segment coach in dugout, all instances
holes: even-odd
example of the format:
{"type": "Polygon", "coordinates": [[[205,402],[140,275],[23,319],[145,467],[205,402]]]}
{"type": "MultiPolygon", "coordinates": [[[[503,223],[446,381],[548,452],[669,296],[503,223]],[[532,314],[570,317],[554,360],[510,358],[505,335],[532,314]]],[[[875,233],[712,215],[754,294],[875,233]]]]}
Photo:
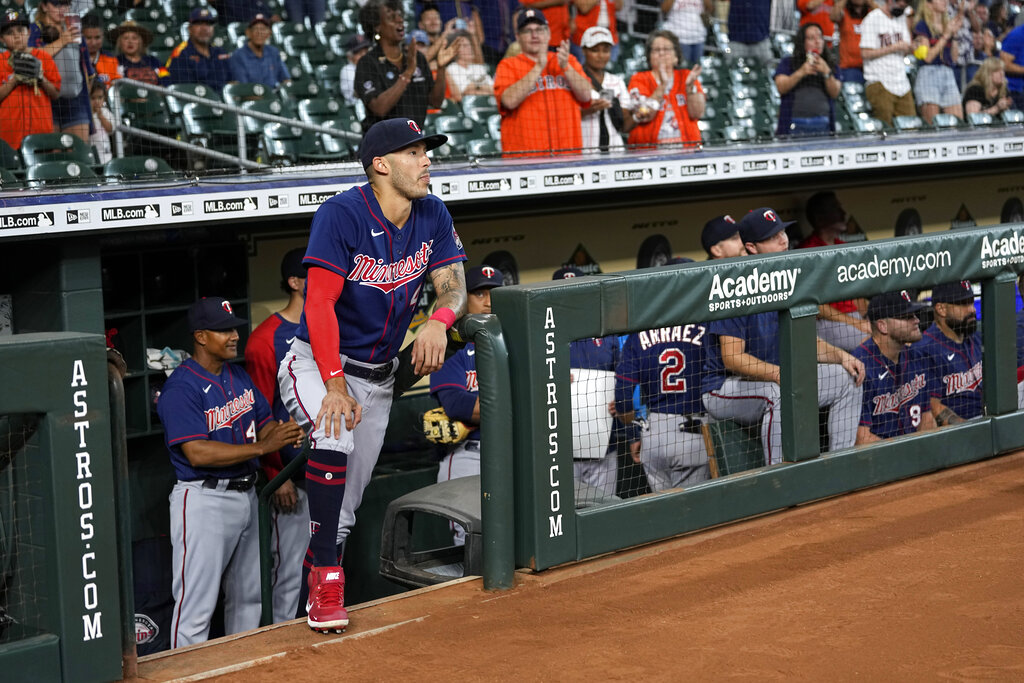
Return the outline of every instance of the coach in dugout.
{"type": "Polygon", "coordinates": [[[865,364],[865,377],[861,416],[856,439],[856,445],[872,443],[880,440],[935,428],[936,424],[931,412],[929,389],[929,359],[918,349],[909,345],[922,339],[917,312],[927,307],[916,301],[906,290],[875,295],[868,304],[867,316],[871,326],[871,336],[853,351],[853,355],[865,364]]]}
{"type": "Polygon", "coordinates": [[[913,346],[928,358],[930,363],[931,393],[931,410],[938,425],[958,424],[968,419],[981,416],[983,411],[982,380],[982,341],[978,331],[973,290],[969,280],[937,285],[932,291],[934,322],[923,334],[923,338],[913,346]]]}
{"type": "MultiPolygon", "coordinates": [[[[783,462],[780,416],[779,316],[775,310],[711,322],[707,335],[703,401],[709,415],[718,420],[731,419],[745,425],[760,425],[766,465],[783,462]]],[[[830,406],[828,425],[830,451],[840,450],[854,445],[861,406],[864,364],[850,354],[817,338],[817,379],[819,407],[830,406]]],[[[788,239],[785,230],[793,222],[782,222],[773,209],[765,207],[752,210],[739,222],[740,234],[750,255],[787,251],[788,239]]]]}

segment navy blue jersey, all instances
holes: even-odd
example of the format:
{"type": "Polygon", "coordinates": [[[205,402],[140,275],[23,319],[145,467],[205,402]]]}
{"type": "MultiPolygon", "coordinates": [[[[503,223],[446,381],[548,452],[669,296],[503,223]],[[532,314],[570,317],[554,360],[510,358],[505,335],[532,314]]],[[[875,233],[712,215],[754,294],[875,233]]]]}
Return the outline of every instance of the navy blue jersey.
{"type": "MultiPolygon", "coordinates": [[[[441,200],[431,195],[412,201],[410,216],[401,230],[395,227],[384,215],[370,185],[365,184],[330,198],[318,209],[313,219],[308,247],[303,262],[309,267],[322,267],[345,278],[343,290],[335,307],[339,328],[341,353],[357,361],[378,364],[388,362],[397,355],[415,311],[422,285],[428,272],[467,259],[451,217],[441,200]]],[[[298,339],[309,342],[309,335],[304,311],[297,332],[298,339]]]]}
{"type": "Polygon", "coordinates": [[[921,422],[923,413],[930,411],[929,372],[930,360],[917,349],[908,346],[902,350],[897,363],[891,362],[881,351],[873,339],[869,338],[853,351],[852,355],[864,363],[866,375],[863,385],[863,399],[860,426],[868,427],[873,434],[881,438],[889,438],[916,432],[921,422]]]}
{"type": "Polygon", "coordinates": [[[593,338],[577,340],[570,343],[570,367],[574,368],[598,370],[614,371],[619,359],[620,346],[617,336],[609,335],[601,338],[593,338]]]}
{"type": "MultiPolygon", "coordinates": [[[[246,369],[260,393],[270,402],[273,417],[282,422],[288,422],[291,417],[281,398],[277,375],[280,362],[289,350],[292,342],[295,338],[298,324],[287,321],[278,313],[274,313],[253,330],[246,342],[245,355],[246,369]]],[[[290,444],[281,449],[281,461],[273,463],[275,467],[274,476],[280,469],[281,465],[289,462],[300,453],[301,449],[290,444]]]]}
{"type": "Polygon", "coordinates": [[[982,415],[983,409],[982,382],[982,346],[980,334],[976,332],[959,344],[949,338],[933,323],[923,334],[923,338],[911,347],[928,357],[930,364],[929,372],[932,385],[930,393],[961,418],[968,419],[982,415]]]}
{"type": "Polygon", "coordinates": [[[745,352],[765,362],[779,365],[779,353],[778,338],[779,334],[778,313],[773,311],[710,322],[708,326],[709,339],[705,341],[706,355],[702,392],[714,391],[721,387],[728,374],[723,362],[718,337],[723,335],[742,339],[746,343],[745,352]]]}
{"type": "MultiPolygon", "coordinates": [[[[475,344],[467,343],[465,347],[451,356],[440,369],[430,375],[430,393],[441,405],[450,418],[465,422],[471,426],[472,417],[479,391],[475,361],[475,344]]],[[[479,440],[481,431],[475,426],[467,438],[479,440]]]]}
{"type": "Polygon", "coordinates": [[[159,76],[167,78],[171,84],[188,83],[200,83],[206,85],[219,92],[231,78],[229,63],[230,54],[222,49],[212,45],[208,46],[209,56],[205,56],[198,52],[191,42],[187,41],[180,44],[173,50],[159,76]]]}
{"type": "Polygon", "coordinates": [[[226,467],[193,467],[181,450],[182,443],[198,440],[211,440],[232,444],[256,443],[258,431],[272,419],[269,403],[256,388],[248,374],[238,365],[225,363],[219,376],[210,373],[190,358],[175,369],[164,385],[157,406],[159,416],[165,431],[165,440],[177,478],[184,481],[202,479],[208,476],[219,478],[231,478],[248,475],[258,468],[257,458],[226,467]]]}
{"type": "Polygon", "coordinates": [[[620,414],[634,410],[633,399],[634,389],[639,385],[641,401],[652,412],[669,414],[688,415],[702,412],[701,397],[701,378],[705,357],[706,326],[701,323],[651,329],[630,335],[622,350],[622,357],[616,369],[616,409],[620,414]]]}

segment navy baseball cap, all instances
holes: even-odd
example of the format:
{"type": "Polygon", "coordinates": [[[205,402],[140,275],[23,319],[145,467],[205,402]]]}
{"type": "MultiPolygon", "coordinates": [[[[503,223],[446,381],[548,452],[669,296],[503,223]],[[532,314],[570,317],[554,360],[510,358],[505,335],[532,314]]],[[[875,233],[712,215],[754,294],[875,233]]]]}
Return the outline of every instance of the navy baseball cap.
{"type": "Polygon", "coordinates": [[[2,17],[0,17],[0,32],[4,31],[13,26],[17,26],[30,27],[30,21],[26,15],[13,9],[4,10],[2,17]]]}
{"type": "Polygon", "coordinates": [[[249,28],[259,23],[266,25],[267,27],[271,27],[271,22],[270,18],[265,15],[261,13],[256,13],[251,19],[248,24],[249,28]]]}
{"type": "Polygon", "coordinates": [[[282,259],[280,267],[282,280],[286,280],[291,277],[307,278],[307,269],[303,263],[303,259],[306,251],[305,247],[299,247],[288,251],[282,259]]]}
{"type": "Polygon", "coordinates": [[[203,330],[229,330],[247,324],[247,320],[235,316],[229,301],[221,297],[203,297],[192,304],[188,312],[188,322],[190,331],[203,330]]]}
{"type": "Polygon", "coordinates": [[[726,214],[711,219],[704,226],[701,235],[701,243],[706,252],[710,253],[710,249],[716,244],[737,234],[740,229],[736,221],[730,215],[726,214]]]}
{"type": "Polygon", "coordinates": [[[528,23],[536,23],[545,26],[549,24],[544,14],[541,10],[529,8],[520,13],[517,19],[516,28],[517,32],[521,31],[528,23]]]}
{"type": "Polygon", "coordinates": [[[974,295],[972,286],[970,280],[962,280],[960,281],[940,284],[935,286],[932,290],[932,294],[931,298],[933,303],[949,303],[953,304],[966,303],[973,303],[974,295]]]}
{"type": "Polygon", "coordinates": [[[552,279],[555,280],[566,279],[585,276],[584,272],[572,266],[566,266],[556,270],[553,274],[552,279]]]}
{"type": "Polygon", "coordinates": [[[424,142],[428,151],[436,148],[448,141],[447,135],[438,134],[425,136],[420,126],[412,119],[395,118],[377,122],[366,132],[360,145],[360,159],[364,168],[368,168],[375,157],[380,157],[419,142],[424,142]]]}
{"type": "Polygon", "coordinates": [[[362,34],[355,34],[345,45],[346,54],[349,55],[371,47],[370,41],[362,34]]]}
{"type": "Polygon", "coordinates": [[[769,207],[761,207],[750,211],[738,223],[740,235],[744,243],[756,243],[766,240],[795,223],[795,221],[786,222],[781,220],[773,209],[769,207]]]}
{"type": "Polygon", "coordinates": [[[207,7],[197,7],[192,9],[189,15],[188,23],[204,23],[213,24],[217,22],[216,13],[211,9],[207,7]]]}
{"type": "Polygon", "coordinates": [[[470,268],[466,273],[466,281],[467,291],[470,292],[480,289],[490,289],[504,285],[504,275],[499,269],[486,265],[470,268]]]}
{"type": "Polygon", "coordinates": [[[915,301],[913,296],[906,290],[888,292],[874,296],[870,299],[867,310],[867,318],[872,321],[884,318],[908,318],[926,307],[926,305],[915,301]]]}

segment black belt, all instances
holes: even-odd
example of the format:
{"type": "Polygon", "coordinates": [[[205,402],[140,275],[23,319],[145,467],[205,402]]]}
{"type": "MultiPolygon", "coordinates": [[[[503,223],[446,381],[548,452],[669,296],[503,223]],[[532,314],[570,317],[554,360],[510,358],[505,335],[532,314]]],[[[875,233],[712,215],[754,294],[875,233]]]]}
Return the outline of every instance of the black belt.
{"type": "Polygon", "coordinates": [[[346,362],[343,367],[344,373],[356,377],[375,383],[380,383],[385,381],[393,375],[395,363],[391,362],[375,367],[367,367],[354,364],[355,363],[346,362]]]}
{"type": "Polygon", "coordinates": [[[695,416],[680,416],[679,421],[679,431],[698,435],[702,433],[702,426],[704,422],[703,418],[695,416]]]}
{"type": "MultiPolygon", "coordinates": [[[[244,492],[250,490],[255,485],[257,478],[257,474],[253,473],[247,476],[227,479],[226,490],[232,490],[244,492]]],[[[222,479],[210,476],[203,479],[203,488],[210,489],[217,489],[222,479]]]]}

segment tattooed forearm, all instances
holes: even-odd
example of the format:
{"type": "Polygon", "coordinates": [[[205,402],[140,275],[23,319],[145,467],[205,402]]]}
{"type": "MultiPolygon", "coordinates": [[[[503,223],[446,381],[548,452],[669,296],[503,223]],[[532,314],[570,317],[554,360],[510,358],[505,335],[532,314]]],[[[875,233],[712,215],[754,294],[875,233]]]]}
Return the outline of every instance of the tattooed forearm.
{"type": "Polygon", "coordinates": [[[959,417],[956,413],[947,407],[943,407],[939,413],[934,416],[939,425],[950,425],[959,424],[964,422],[963,418],[959,417]]]}
{"type": "Polygon", "coordinates": [[[449,307],[459,319],[466,311],[467,295],[465,277],[462,262],[438,268],[430,273],[431,278],[437,297],[437,307],[449,307]]]}

